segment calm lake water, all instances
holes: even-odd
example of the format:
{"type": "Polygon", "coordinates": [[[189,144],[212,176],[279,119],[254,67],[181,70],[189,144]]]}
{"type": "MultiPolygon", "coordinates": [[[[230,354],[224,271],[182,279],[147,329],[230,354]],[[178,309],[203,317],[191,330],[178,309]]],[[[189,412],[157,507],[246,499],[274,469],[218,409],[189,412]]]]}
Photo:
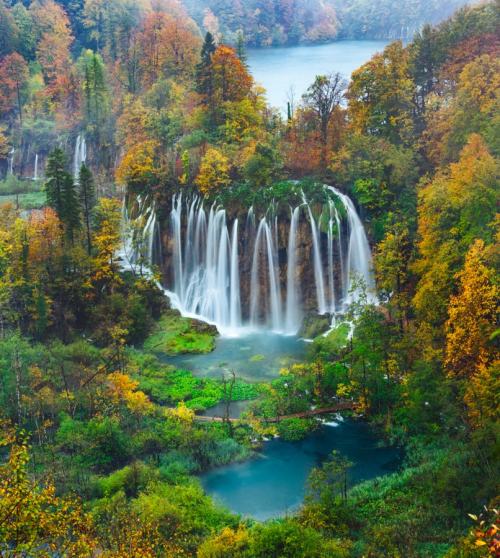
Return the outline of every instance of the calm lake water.
{"type": "Polygon", "coordinates": [[[265,443],[261,453],[253,459],[242,463],[233,464],[213,470],[202,476],[201,481],[207,493],[234,512],[263,521],[295,511],[303,502],[307,478],[312,469],[320,464],[330,455],[333,450],[337,450],[354,464],[349,473],[349,486],[363,481],[392,472],[398,467],[400,455],[397,448],[379,447],[380,440],[368,425],[360,421],[347,420],[333,422],[299,442],[287,442],[277,439],[265,443]]]}
{"type": "Polygon", "coordinates": [[[372,55],[383,50],[387,43],[386,41],[341,41],[322,45],[271,48],[267,49],[252,49],[248,51],[248,63],[252,74],[257,82],[266,88],[268,103],[286,112],[287,94],[293,85],[295,92],[295,105],[299,102],[302,95],[313,81],[317,75],[339,72],[349,80],[353,71],[369,60],[372,55]]]}
{"type": "Polygon", "coordinates": [[[235,372],[237,377],[256,382],[272,380],[278,376],[280,369],[303,360],[307,346],[305,342],[297,337],[280,335],[266,332],[253,334],[239,338],[220,337],[216,341],[216,348],[212,353],[198,355],[194,354],[185,354],[172,357],[164,357],[167,362],[181,368],[192,371],[197,376],[220,378],[223,372],[231,370],[235,372]]]}

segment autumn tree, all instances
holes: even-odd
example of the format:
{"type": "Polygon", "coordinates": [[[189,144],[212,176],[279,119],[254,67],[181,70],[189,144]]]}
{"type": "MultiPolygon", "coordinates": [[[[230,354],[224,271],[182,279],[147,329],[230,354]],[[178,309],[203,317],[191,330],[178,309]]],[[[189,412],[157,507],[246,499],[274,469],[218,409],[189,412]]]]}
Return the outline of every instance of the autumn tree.
{"type": "Polygon", "coordinates": [[[1,445],[9,449],[8,461],[0,466],[0,540],[7,545],[9,555],[16,556],[28,555],[41,558],[56,553],[61,556],[85,558],[92,554],[96,547],[96,541],[93,534],[93,525],[90,515],[84,512],[79,501],[69,498],[60,498],[56,496],[54,484],[48,483],[44,486],[39,486],[29,477],[28,470],[29,454],[25,435],[16,436],[12,429],[3,424],[1,445]]]}
{"type": "Polygon", "coordinates": [[[391,313],[391,317],[398,322],[401,333],[405,327],[410,309],[409,269],[409,264],[412,253],[412,248],[410,234],[404,223],[395,223],[387,232],[382,241],[378,244],[375,256],[375,269],[377,280],[377,285],[387,298],[387,305],[391,313]]]}
{"type": "MultiPolygon", "coordinates": [[[[317,76],[314,82],[303,96],[305,106],[312,110],[317,117],[321,134],[322,145],[326,148],[328,137],[328,129],[333,112],[338,108],[343,98],[347,83],[338,72],[335,74],[317,76]]],[[[326,152],[324,155],[326,160],[326,152]]]]}
{"type": "Polygon", "coordinates": [[[24,89],[29,75],[27,63],[21,55],[15,52],[0,60],[0,112],[8,112],[14,106],[16,106],[20,124],[22,127],[23,119],[23,105],[25,93],[24,89]]]}
{"type": "Polygon", "coordinates": [[[141,191],[153,184],[160,170],[158,164],[157,156],[158,142],[154,140],[148,140],[132,146],[127,152],[118,166],[116,173],[116,177],[119,182],[127,185],[137,191],[141,191]]]}
{"type": "Polygon", "coordinates": [[[461,269],[467,249],[475,239],[482,239],[486,242],[492,242],[492,226],[496,210],[498,165],[487,149],[483,140],[479,135],[472,135],[461,153],[459,161],[450,165],[448,169],[440,172],[428,183],[423,186],[419,193],[418,224],[419,240],[418,244],[419,256],[412,266],[419,277],[413,304],[419,318],[439,331],[446,320],[448,301],[453,288],[455,274],[461,269]]]}
{"type": "Polygon", "coordinates": [[[198,68],[197,76],[198,90],[202,96],[202,102],[207,110],[208,127],[212,132],[214,128],[224,125],[227,121],[229,113],[233,104],[248,99],[253,85],[253,80],[233,48],[225,45],[220,45],[211,53],[213,46],[208,35],[202,50],[202,59],[198,68]]]}
{"type": "Polygon", "coordinates": [[[203,158],[200,166],[199,173],[195,181],[202,194],[208,195],[219,191],[230,184],[230,179],[229,174],[230,166],[228,158],[220,151],[214,148],[209,148],[203,158]]]}
{"type": "Polygon", "coordinates": [[[102,198],[96,206],[95,211],[96,226],[92,241],[96,252],[93,276],[93,282],[100,286],[100,290],[106,292],[113,292],[116,287],[121,283],[116,255],[121,241],[120,229],[121,221],[121,207],[119,201],[114,199],[102,198]]]}
{"type": "Polygon", "coordinates": [[[73,40],[69,20],[63,8],[53,0],[46,0],[41,4],[34,1],[30,7],[30,12],[37,23],[36,28],[38,32],[36,55],[42,68],[42,72],[50,93],[55,97],[62,93],[59,84],[59,79],[69,71],[71,58],[70,47],[73,40]]]}
{"type": "Polygon", "coordinates": [[[382,54],[377,54],[369,61],[353,73],[347,96],[349,103],[349,117],[353,130],[360,133],[365,133],[386,138],[393,143],[403,143],[407,144],[412,140],[413,126],[414,98],[414,85],[410,74],[409,55],[401,42],[394,42],[385,48],[382,54]]]}
{"type": "Polygon", "coordinates": [[[220,45],[213,54],[211,60],[211,67],[213,74],[214,91],[217,103],[232,102],[243,100],[249,94],[253,84],[252,78],[237,55],[234,49],[225,45],[220,45]]]}
{"type": "Polygon", "coordinates": [[[190,75],[193,71],[198,58],[200,43],[194,23],[186,13],[177,15],[158,11],[147,16],[143,24],[143,29],[139,37],[139,42],[143,49],[143,56],[141,60],[146,74],[146,85],[152,85],[159,77],[181,76],[190,75]]]}
{"type": "Polygon", "coordinates": [[[476,424],[487,418],[493,418],[497,415],[498,405],[495,396],[500,379],[498,364],[493,362],[498,360],[498,353],[493,336],[498,326],[497,322],[499,313],[498,303],[500,294],[494,279],[494,270],[487,266],[488,250],[483,240],[476,240],[468,251],[463,269],[458,273],[459,289],[458,294],[451,296],[448,312],[448,320],[446,324],[446,342],[445,363],[449,376],[461,380],[467,380],[465,384],[465,400],[469,408],[469,413],[476,424]]]}

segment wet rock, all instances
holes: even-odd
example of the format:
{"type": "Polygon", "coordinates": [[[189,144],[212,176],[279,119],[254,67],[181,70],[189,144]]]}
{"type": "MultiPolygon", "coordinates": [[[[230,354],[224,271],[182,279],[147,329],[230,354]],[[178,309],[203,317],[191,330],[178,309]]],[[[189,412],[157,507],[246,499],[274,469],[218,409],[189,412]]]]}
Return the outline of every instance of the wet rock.
{"type": "Polygon", "coordinates": [[[300,330],[298,335],[306,339],[312,339],[326,332],[330,327],[330,322],[331,320],[329,315],[308,314],[310,315],[305,316],[300,330]]]}
{"type": "Polygon", "coordinates": [[[203,334],[207,334],[218,337],[219,333],[216,326],[196,319],[191,319],[191,329],[197,333],[203,334]]]}

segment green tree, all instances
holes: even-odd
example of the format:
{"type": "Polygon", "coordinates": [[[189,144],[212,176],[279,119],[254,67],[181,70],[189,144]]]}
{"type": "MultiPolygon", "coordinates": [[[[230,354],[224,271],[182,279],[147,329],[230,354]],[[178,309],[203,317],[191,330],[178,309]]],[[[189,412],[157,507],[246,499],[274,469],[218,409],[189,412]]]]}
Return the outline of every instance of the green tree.
{"type": "Polygon", "coordinates": [[[241,62],[247,67],[247,61],[246,44],[244,32],[241,30],[239,30],[237,35],[236,44],[236,52],[241,62]]]}
{"type": "Polygon", "coordinates": [[[88,132],[93,135],[95,142],[99,145],[100,141],[101,131],[104,126],[107,117],[108,109],[108,97],[105,79],[105,65],[100,55],[90,50],[86,50],[82,55],[79,62],[83,77],[84,107],[86,124],[88,132]]]}
{"type": "Polygon", "coordinates": [[[80,226],[80,210],[77,192],[72,175],[67,170],[67,160],[65,154],[60,148],[56,148],[50,155],[47,162],[45,190],[47,199],[47,204],[55,210],[62,224],[69,239],[73,241],[75,230],[80,226]]]}
{"type": "Polygon", "coordinates": [[[313,469],[308,480],[308,500],[315,501],[328,508],[334,505],[336,500],[339,498],[344,501],[347,501],[348,481],[348,472],[353,464],[345,457],[335,450],[332,453],[327,461],[325,461],[321,467],[313,469]]]}
{"type": "Polygon", "coordinates": [[[214,96],[214,77],[212,67],[212,57],[216,50],[216,44],[213,35],[209,32],[207,32],[201,51],[201,58],[196,70],[196,88],[198,93],[202,95],[202,103],[210,108],[210,114],[213,114],[214,96]]]}
{"type": "Polygon", "coordinates": [[[85,229],[87,240],[87,250],[89,255],[91,254],[92,248],[91,230],[92,216],[96,201],[94,179],[91,170],[84,164],[82,164],[79,174],[79,195],[85,229]]]}

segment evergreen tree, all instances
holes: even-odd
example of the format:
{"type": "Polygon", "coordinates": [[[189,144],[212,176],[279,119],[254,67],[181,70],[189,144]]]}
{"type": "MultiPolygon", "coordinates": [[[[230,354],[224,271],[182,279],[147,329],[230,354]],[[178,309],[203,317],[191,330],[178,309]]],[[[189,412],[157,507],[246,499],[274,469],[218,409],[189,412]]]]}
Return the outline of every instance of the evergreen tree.
{"type": "Polygon", "coordinates": [[[240,30],[237,35],[236,47],[236,51],[239,58],[245,67],[248,67],[247,62],[246,43],[244,34],[242,30],[240,30]]]}
{"type": "Polygon", "coordinates": [[[216,45],[213,36],[210,32],[207,32],[201,51],[201,60],[197,67],[196,76],[197,90],[200,94],[204,95],[206,104],[209,104],[213,96],[213,78],[211,64],[213,55],[216,49],[216,45]]]}
{"type": "Polygon", "coordinates": [[[82,164],[79,174],[79,196],[83,219],[87,240],[87,248],[89,256],[92,250],[91,237],[91,227],[92,213],[96,202],[95,195],[95,188],[93,175],[89,168],[84,164],[82,164]]]}
{"type": "Polygon", "coordinates": [[[104,63],[100,55],[88,49],[82,56],[80,60],[83,76],[83,88],[85,99],[85,116],[87,129],[94,137],[97,144],[99,144],[100,133],[104,126],[107,114],[108,104],[108,98],[105,80],[105,68],[104,63]]]}
{"type": "Polygon", "coordinates": [[[80,216],[78,198],[73,178],[67,170],[67,160],[65,154],[60,148],[56,148],[49,156],[46,172],[47,179],[45,185],[45,189],[47,200],[47,205],[53,208],[56,212],[70,240],[73,240],[74,231],[77,229],[80,223],[80,216]]]}

